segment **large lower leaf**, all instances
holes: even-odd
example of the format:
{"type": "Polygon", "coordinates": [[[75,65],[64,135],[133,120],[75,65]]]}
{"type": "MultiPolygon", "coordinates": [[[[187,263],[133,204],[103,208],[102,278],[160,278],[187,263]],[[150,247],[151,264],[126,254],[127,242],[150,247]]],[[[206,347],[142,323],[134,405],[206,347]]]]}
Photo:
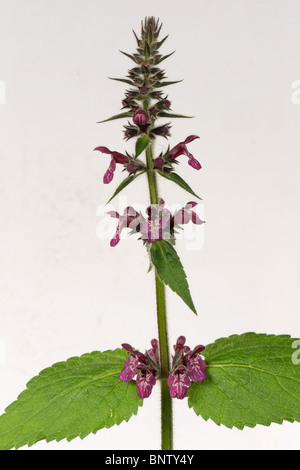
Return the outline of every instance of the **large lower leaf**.
{"type": "Polygon", "coordinates": [[[234,335],[227,338],[222,338],[207,346],[204,353],[207,365],[207,380],[200,383],[193,383],[189,390],[188,404],[195,412],[206,420],[210,418],[218,425],[222,424],[230,428],[235,427],[241,429],[245,426],[252,427],[258,424],[269,425],[273,422],[282,424],[283,420],[292,421],[300,421],[300,365],[293,360],[294,339],[286,335],[272,335],[249,333],[241,335],[234,335]]]}
{"type": "Polygon", "coordinates": [[[152,262],[156,269],[158,275],[162,282],[170,287],[174,292],[178,294],[194,313],[197,314],[190,292],[185,273],[177,253],[170,243],[164,240],[151,243],[150,253],[152,262]]]}
{"type": "Polygon", "coordinates": [[[71,358],[64,362],[57,363],[44,370],[27,384],[27,389],[21,393],[16,401],[11,404],[0,418],[0,449],[4,450],[25,445],[31,445],[40,440],[44,439],[48,441],[66,438],[70,440],[78,436],[83,438],[90,433],[94,433],[104,427],[108,428],[115,424],[120,424],[123,420],[128,421],[133,414],[137,414],[138,407],[142,405],[142,400],[138,399],[135,382],[123,383],[117,378],[128,355],[124,350],[118,349],[113,351],[95,352],[71,358]]]}

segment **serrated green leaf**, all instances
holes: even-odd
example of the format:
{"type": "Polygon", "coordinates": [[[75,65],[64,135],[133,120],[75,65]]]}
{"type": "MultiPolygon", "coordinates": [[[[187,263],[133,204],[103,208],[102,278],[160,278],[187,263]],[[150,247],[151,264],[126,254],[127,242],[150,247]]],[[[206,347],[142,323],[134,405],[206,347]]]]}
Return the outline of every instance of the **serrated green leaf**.
{"type": "Polygon", "coordinates": [[[112,199],[116,196],[127,186],[131,183],[139,176],[145,172],[145,170],[142,171],[128,176],[120,183],[120,184],[117,188],[112,196],[107,202],[106,204],[107,204],[112,201],[112,199]]]}
{"type": "Polygon", "coordinates": [[[150,254],[151,252],[151,258],[160,279],[182,298],[182,299],[197,316],[197,314],[190,292],[185,273],[178,255],[172,245],[164,240],[151,243],[150,254]]]}
{"type": "Polygon", "coordinates": [[[273,422],[281,424],[284,420],[292,422],[300,420],[300,365],[293,360],[293,344],[295,340],[287,335],[272,335],[249,333],[241,335],[233,335],[227,338],[222,338],[207,346],[203,353],[206,361],[208,378],[205,382],[191,384],[188,395],[188,404],[195,412],[206,420],[211,419],[218,425],[222,424],[229,428],[236,427],[242,430],[245,426],[252,427],[258,424],[268,426],[273,422]]]}
{"type": "Polygon", "coordinates": [[[149,143],[149,137],[148,135],[144,135],[144,136],[137,139],[135,149],[135,158],[137,158],[145,149],[149,143]]]}
{"type": "Polygon", "coordinates": [[[202,200],[192,189],[177,173],[172,173],[174,172],[169,173],[165,173],[159,170],[156,170],[161,176],[171,181],[172,181],[191,194],[201,200],[202,200]]]}
{"type": "Polygon", "coordinates": [[[123,421],[128,421],[133,414],[137,414],[138,407],[142,405],[142,400],[138,398],[134,381],[125,384],[119,380],[118,376],[128,355],[124,350],[118,349],[113,351],[94,352],[78,357],[73,357],[64,362],[57,363],[44,370],[27,384],[27,389],[21,393],[16,401],[11,404],[0,418],[0,449],[5,450],[33,444],[40,440],[44,439],[48,441],[65,439],[70,440],[77,437],[85,438],[90,432],[95,433],[102,428],[108,428],[123,421]]]}
{"type": "Polygon", "coordinates": [[[130,112],[125,112],[113,116],[107,119],[97,122],[98,123],[102,123],[106,122],[123,118],[131,117],[134,115],[130,112]]]}

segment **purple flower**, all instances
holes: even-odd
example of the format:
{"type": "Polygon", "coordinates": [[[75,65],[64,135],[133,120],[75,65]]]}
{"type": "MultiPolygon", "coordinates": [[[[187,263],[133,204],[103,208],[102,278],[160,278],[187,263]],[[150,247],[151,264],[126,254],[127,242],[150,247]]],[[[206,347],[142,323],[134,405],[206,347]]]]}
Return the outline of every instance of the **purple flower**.
{"type": "Polygon", "coordinates": [[[152,205],[148,207],[146,211],[148,218],[143,220],[141,224],[141,228],[142,238],[150,243],[164,239],[164,234],[170,232],[170,227],[171,213],[164,207],[165,203],[161,198],[158,205],[152,205]]]}
{"type": "Polygon", "coordinates": [[[185,362],[188,369],[188,377],[194,382],[199,382],[203,381],[207,379],[206,370],[206,365],[204,360],[197,354],[191,355],[187,354],[184,359],[185,362]]]}
{"type": "Polygon", "coordinates": [[[177,225],[186,224],[190,221],[191,221],[195,224],[199,225],[205,222],[199,218],[199,217],[196,212],[192,211],[192,208],[196,206],[198,204],[195,202],[191,201],[186,204],[184,208],[181,209],[174,214],[173,221],[175,226],[177,225]]]}
{"type": "Polygon", "coordinates": [[[146,86],[141,86],[139,90],[141,94],[147,94],[148,90],[148,87],[146,86]]]}
{"type": "Polygon", "coordinates": [[[128,125],[124,125],[125,130],[124,133],[124,137],[127,141],[128,140],[132,138],[137,136],[139,132],[139,128],[138,127],[133,125],[129,123],[128,125]]]}
{"type": "Polygon", "coordinates": [[[162,105],[163,103],[163,108],[168,109],[166,110],[170,110],[171,104],[171,103],[168,99],[164,99],[162,105]]]}
{"type": "Polygon", "coordinates": [[[140,127],[144,128],[147,124],[148,120],[147,112],[141,109],[138,109],[135,113],[133,117],[133,122],[140,127]]]}
{"type": "Polygon", "coordinates": [[[170,395],[172,398],[176,398],[181,399],[185,398],[188,388],[191,384],[189,377],[188,379],[187,369],[182,365],[176,368],[168,377],[167,383],[169,387],[170,395]]]}
{"type": "Polygon", "coordinates": [[[186,338],[184,336],[180,336],[174,346],[175,353],[173,357],[172,365],[172,369],[167,381],[169,388],[171,397],[181,399],[185,397],[188,389],[192,382],[200,382],[207,379],[206,370],[206,365],[204,359],[201,358],[200,353],[206,348],[200,344],[191,351],[190,347],[185,345],[186,338]]]}
{"type": "Polygon", "coordinates": [[[121,215],[117,212],[111,211],[107,213],[112,217],[118,219],[118,223],[117,227],[116,232],[110,243],[111,246],[114,247],[119,243],[121,231],[125,228],[130,228],[133,221],[140,215],[135,209],[130,206],[128,206],[124,211],[124,215],[121,215]]]}
{"type": "Polygon", "coordinates": [[[163,199],[159,199],[159,204],[154,204],[147,207],[146,212],[147,217],[145,217],[141,214],[133,220],[129,227],[135,231],[141,233],[141,239],[150,243],[161,240],[166,238],[170,238],[170,233],[171,215],[170,211],[165,208],[163,199]]]}
{"type": "Polygon", "coordinates": [[[149,397],[156,382],[156,378],[160,375],[160,366],[158,348],[158,341],[154,338],[151,342],[152,349],[147,350],[145,354],[133,349],[129,344],[122,344],[122,347],[130,353],[124,363],[123,370],[119,373],[118,378],[124,382],[128,382],[133,379],[137,372],[136,382],[137,388],[137,395],[143,399],[149,397]]]}
{"type": "Polygon", "coordinates": [[[167,124],[153,128],[151,130],[151,134],[149,134],[153,137],[157,136],[155,135],[161,136],[166,138],[171,135],[170,132],[170,127],[171,129],[170,123],[167,123],[167,124]]]}
{"type": "Polygon", "coordinates": [[[125,155],[115,151],[111,151],[106,147],[98,147],[94,149],[103,153],[111,155],[111,161],[108,169],[104,175],[103,181],[105,185],[112,181],[116,168],[116,164],[123,164],[126,169],[129,173],[134,173],[138,170],[145,168],[145,165],[139,160],[132,157],[128,155],[125,155]]]}
{"type": "Polygon", "coordinates": [[[188,164],[197,170],[201,169],[201,165],[188,150],[186,145],[199,137],[195,135],[190,135],[184,140],[186,141],[181,142],[168,152],[168,154],[171,158],[171,160],[173,160],[182,155],[186,155],[189,159],[188,164]]]}
{"type": "Polygon", "coordinates": [[[107,184],[111,182],[113,178],[117,163],[120,164],[126,165],[129,161],[129,157],[120,153],[115,151],[110,151],[107,147],[103,147],[101,146],[94,149],[103,153],[112,155],[111,156],[111,161],[109,167],[104,176],[103,180],[104,184],[107,184]]]}
{"type": "Polygon", "coordinates": [[[158,357],[159,352],[158,347],[158,343],[157,339],[153,339],[152,338],[151,343],[152,348],[147,351],[148,356],[149,356],[158,362],[159,360],[159,355],[158,357]]]}
{"type": "Polygon", "coordinates": [[[144,242],[152,243],[156,241],[169,240],[174,236],[174,229],[181,224],[185,224],[191,221],[195,224],[200,224],[204,223],[194,211],[191,209],[198,204],[195,202],[190,202],[183,208],[178,211],[172,216],[171,212],[165,208],[165,204],[163,199],[160,199],[158,204],[154,204],[147,207],[145,216],[130,206],[125,209],[123,215],[121,215],[114,210],[107,213],[112,217],[118,219],[117,231],[109,244],[113,247],[119,243],[122,230],[125,228],[131,229],[131,233],[139,233],[144,242]]]}
{"type": "Polygon", "coordinates": [[[128,381],[132,380],[136,373],[136,371],[138,364],[138,357],[133,352],[126,360],[124,364],[123,370],[120,373],[118,377],[121,381],[126,382],[130,382],[128,381]]]}
{"type": "Polygon", "coordinates": [[[137,394],[140,398],[144,399],[149,397],[152,391],[153,387],[156,383],[156,379],[152,371],[148,368],[142,365],[140,365],[140,371],[137,375],[136,381],[137,387],[137,394]]]}
{"type": "Polygon", "coordinates": [[[153,168],[162,169],[165,163],[165,159],[164,161],[163,157],[160,156],[155,159],[154,158],[153,164],[153,168]]]}

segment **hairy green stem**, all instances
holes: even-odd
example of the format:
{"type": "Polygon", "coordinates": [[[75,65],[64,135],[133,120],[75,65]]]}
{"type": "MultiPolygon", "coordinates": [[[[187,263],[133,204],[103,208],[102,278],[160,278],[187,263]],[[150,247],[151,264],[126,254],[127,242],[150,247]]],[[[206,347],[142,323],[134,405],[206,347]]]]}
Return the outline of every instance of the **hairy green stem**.
{"type": "MultiPolygon", "coordinates": [[[[156,297],[158,330],[160,350],[161,372],[161,450],[172,450],[173,446],[173,427],[172,404],[172,400],[170,396],[167,380],[169,373],[169,355],[168,338],[165,291],[165,286],[156,273],[155,274],[156,297]]],[[[157,186],[156,175],[152,168],[153,157],[152,156],[152,146],[150,143],[146,149],[147,165],[147,173],[150,198],[151,204],[158,204],[159,199],[157,186]]]]}
{"type": "Polygon", "coordinates": [[[146,149],[147,165],[147,174],[150,197],[151,204],[158,204],[158,192],[155,172],[152,168],[152,163],[153,159],[152,156],[152,144],[149,144],[146,149]]]}
{"type": "Polygon", "coordinates": [[[167,326],[165,292],[165,286],[156,273],[155,275],[156,287],[157,315],[159,337],[161,364],[161,410],[161,450],[172,450],[173,446],[173,426],[172,405],[172,401],[167,383],[167,379],[169,374],[169,359],[167,326]]]}

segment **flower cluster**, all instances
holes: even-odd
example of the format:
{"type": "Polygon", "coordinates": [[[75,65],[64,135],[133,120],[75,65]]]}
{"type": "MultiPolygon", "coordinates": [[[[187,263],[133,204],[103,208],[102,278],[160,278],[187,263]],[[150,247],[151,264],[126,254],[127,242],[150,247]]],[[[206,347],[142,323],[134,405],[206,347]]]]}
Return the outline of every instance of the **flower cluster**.
{"type": "Polygon", "coordinates": [[[135,53],[129,54],[122,52],[134,62],[134,67],[128,71],[127,79],[117,79],[130,85],[132,87],[125,92],[125,97],[122,102],[123,108],[121,109],[127,110],[127,115],[131,117],[133,122],[125,125],[124,138],[128,140],[142,133],[146,133],[153,139],[157,136],[162,136],[166,137],[170,135],[170,123],[158,126],[155,125],[155,120],[169,110],[171,106],[168,96],[158,89],[169,84],[165,80],[165,72],[158,67],[161,62],[171,55],[163,56],[159,53],[159,49],[167,37],[160,41],[158,39],[161,28],[159,21],[152,17],[148,17],[141,25],[141,36],[139,39],[134,32],[137,43],[137,48],[135,53]]]}
{"type": "Polygon", "coordinates": [[[175,353],[173,357],[171,373],[170,374],[167,381],[169,388],[171,397],[181,399],[185,397],[192,382],[200,382],[207,379],[206,370],[206,365],[204,360],[199,354],[206,348],[201,345],[196,346],[192,351],[188,346],[184,345],[186,340],[184,336],[180,336],[174,346],[175,353]]]}
{"type": "Polygon", "coordinates": [[[103,153],[111,155],[111,161],[109,167],[105,173],[103,179],[104,184],[107,184],[111,182],[114,176],[114,173],[116,169],[116,164],[122,164],[127,171],[132,174],[139,170],[144,170],[145,166],[140,160],[136,160],[132,157],[127,154],[127,155],[122,154],[116,151],[112,151],[105,147],[101,146],[94,149],[103,153]]]}
{"type": "MultiPolygon", "coordinates": [[[[126,92],[122,104],[121,113],[113,116],[105,121],[126,118],[130,119],[124,127],[124,136],[125,140],[142,136],[147,136],[151,142],[159,136],[166,138],[170,137],[171,122],[158,125],[156,121],[161,118],[186,117],[182,115],[170,113],[171,103],[166,94],[159,89],[181,81],[166,81],[165,72],[159,68],[159,64],[173,54],[161,55],[159,49],[168,37],[158,40],[162,25],[154,17],[147,17],[141,25],[141,35],[139,39],[134,32],[137,43],[136,53],[130,54],[120,51],[134,62],[134,67],[129,70],[126,78],[111,78],[131,86],[126,92]]],[[[197,159],[188,151],[187,144],[200,137],[191,134],[187,138],[153,160],[151,168],[148,162],[148,169],[155,169],[168,173],[173,170],[173,165],[177,163],[176,159],[182,155],[187,156],[189,165],[198,170],[202,167],[197,159]]],[[[117,164],[121,164],[131,175],[145,168],[144,163],[137,158],[129,155],[110,150],[106,147],[101,146],[94,149],[112,156],[110,165],[104,176],[103,180],[106,185],[112,181],[117,164]]]]}
{"type": "Polygon", "coordinates": [[[129,382],[134,378],[137,372],[136,382],[137,386],[137,393],[140,398],[148,398],[152,391],[153,387],[156,383],[156,378],[158,377],[160,369],[158,346],[158,341],[154,338],[151,342],[152,349],[147,350],[145,354],[133,349],[129,344],[122,344],[122,347],[130,353],[130,354],[125,361],[124,366],[118,377],[123,382],[129,382]]]}
{"type": "Polygon", "coordinates": [[[151,243],[165,239],[172,240],[176,228],[191,221],[193,223],[197,225],[204,223],[199,217],[196,212],[192,210],[198,203],[192,201],[187,203],[184,207],[177,211],[172,215],[170,211],[165,208],[165,204],[163,199],[160,199],[158,205],[150,205],[146,210],[146,217],[142,214],[136,211],[133,207],[129,206],[125,208],[123,215],[121,215],[117,212],[113,211],[107,212],[111,217],[119,219],[116,232],[110,243],[112,247],[116,246],[119,243],[121,231],[125,228],[131,229],[131,233],[138,233],[141,235],[141,239],[145,242],[151,243]]]}
{"type": "MultiPolygon", "coordinates": [[[[192,350],[184,344],[186,340],[184,336],[180,336],[174,346],[175,353],[172,359],[172,367],[169,375],[167,381],[169,387],[170,397],[180,399],[185,398],[188,389],[192,382],[200,382],[207,379],[205,361],[199,354],[206,348],[200,344],[192,350]]],[[[160,375],[160,364],[158,346],[158,341],[154,338],[151,342],[152,348],[148,350],[145,354],[133,349],[129,344],[122,344],[123,348],[130,353],[125,362],[123,368],[118,377],[123,382],[130,382],[136,376],[137,393],[140,398],[149,398],[157,379],[160,375]]]]}
{"type": "Polygon", "coordinates": [[[200,137],[195,135],[190,135],[184,141],[179,143],[175,147],[168,151],[163,155],[161,155],[155,159],[153,163],[153,167],[164,171],[168,172],[172,171],[174,163],[177,163],[176,158],[182,155],[187,156],[189,160],[188,164],[195,169],[199,170],[201,169],[201,165],[197,159],[189,152],[187,148],[187,144],[200,137]]]}
{"type": "MultiPolygon", "coordinates": [[[[173,165],[178,162],[176,160],[179,156],[184,155],[188,157],[188,164],[193,168],[198,170],[201,169],[201,165],[197,159],[188,151],[187,144],[200,137],[193,135],[189,135],[184,141],[177,144],[176,146],[155,158],[153,162],[153,169],[157,169],[167,173],[171,172],[173,169],[173,165]]],[[[110,165],[104,176],[103,181],[106,185],[112,181],[116,167],[116,164],[122,164],[127,171],[132,174],[145,169],[146,167],[144,163],[139,159],[137,159],[132,156],[122,154],[116,151],[112,151],[105,147],[101,146],[94,149],[103,153],[112,155],[110,165]]],[[[141,122],[146,118],[140,109],[138,119],[141,122]]]]}

